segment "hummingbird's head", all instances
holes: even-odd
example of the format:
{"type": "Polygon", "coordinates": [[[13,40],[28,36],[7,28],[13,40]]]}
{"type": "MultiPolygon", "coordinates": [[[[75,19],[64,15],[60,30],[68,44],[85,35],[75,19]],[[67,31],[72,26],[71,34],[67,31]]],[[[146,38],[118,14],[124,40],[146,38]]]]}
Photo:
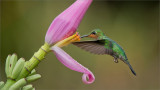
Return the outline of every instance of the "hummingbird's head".
{"type": "Polygon", "coordinates": [[[88,37],[92,38],[97,39],[101,36],[104,36],[104,34],[100,29],[96,29],[94,30],[90,33],[87,35],[80,36],[82,37],[80,38],[88,37]]]}

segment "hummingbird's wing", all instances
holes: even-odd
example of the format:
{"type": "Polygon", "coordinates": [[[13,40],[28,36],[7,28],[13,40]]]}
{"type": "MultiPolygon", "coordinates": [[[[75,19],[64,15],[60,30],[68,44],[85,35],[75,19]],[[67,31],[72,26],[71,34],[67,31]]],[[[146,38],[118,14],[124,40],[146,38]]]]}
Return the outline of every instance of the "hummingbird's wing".
{"type": "Polygon", "coordinates": [[[71,43],[74,45],[78,47],[80,47],[80,48],[92,53],[97,54],[107,54],[111,55],[113,52],[114,51],[110,48],[106,48],[105,45],[105,40],[94,40],[90,41],[83,41],[71,43]]]}

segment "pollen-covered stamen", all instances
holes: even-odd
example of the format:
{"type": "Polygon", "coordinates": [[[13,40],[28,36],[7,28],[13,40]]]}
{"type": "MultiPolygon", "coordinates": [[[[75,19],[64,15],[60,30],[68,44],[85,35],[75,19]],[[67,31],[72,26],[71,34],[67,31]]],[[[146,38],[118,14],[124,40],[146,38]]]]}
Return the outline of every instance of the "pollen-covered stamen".
{"type": "Polygon", "coordinates": [[[76,34],[73,35],[61,41],[60,41],[53,46],[55,46],[62,47],[67,45],[73,42],[80,41],[80,36],[77,31],[76,34]]]}
{"type": "Polygon", "coordinates": [[[78,41],[80,41],[80,36],[76,31],[77,36],[71,40],[70,39],[70,43],[78,41]]]}

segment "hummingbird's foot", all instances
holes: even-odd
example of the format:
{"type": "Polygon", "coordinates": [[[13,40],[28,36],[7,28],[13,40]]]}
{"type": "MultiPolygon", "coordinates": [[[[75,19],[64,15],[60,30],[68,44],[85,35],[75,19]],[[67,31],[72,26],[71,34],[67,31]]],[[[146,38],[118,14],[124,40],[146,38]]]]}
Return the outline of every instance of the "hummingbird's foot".
{"type": "Polygon", "coordinates": [[[118,59],[116,58],[114,58],[114,62],[117,63],[118,63],[118,59]]]}

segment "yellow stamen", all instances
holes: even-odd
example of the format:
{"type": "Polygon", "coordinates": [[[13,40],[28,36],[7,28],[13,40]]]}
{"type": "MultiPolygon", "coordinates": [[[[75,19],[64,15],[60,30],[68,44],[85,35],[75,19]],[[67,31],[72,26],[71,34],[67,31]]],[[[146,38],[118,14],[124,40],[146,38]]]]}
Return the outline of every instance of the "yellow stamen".
{"type": "Polygon", "coordinates": [[[67,45],[73,42],[80,41],[80,36],[77,31],[76,34],[73,35],[61,41],[60,41],[53,46],[55,46],[62,47],[67,45]]]}

